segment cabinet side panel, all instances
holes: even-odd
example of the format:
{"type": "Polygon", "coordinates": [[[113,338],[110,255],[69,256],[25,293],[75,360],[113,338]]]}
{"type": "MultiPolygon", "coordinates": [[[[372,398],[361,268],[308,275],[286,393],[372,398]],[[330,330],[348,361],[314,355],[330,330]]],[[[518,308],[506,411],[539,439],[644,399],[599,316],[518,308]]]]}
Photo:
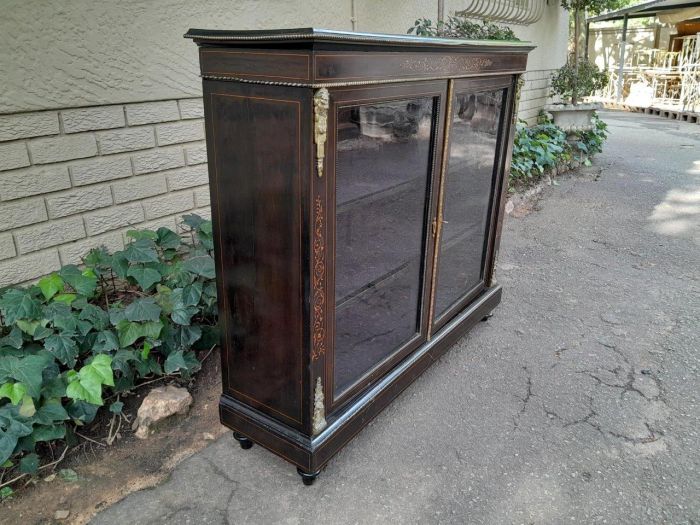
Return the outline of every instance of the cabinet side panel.
{"type": "Polygon", "coordinates": [[[220,327],[222,332],[224,393],[293,427],[302,428],[303,342],[304,293],[302,278],[302,208],[301,125],[302,101],[281,91],[273,94],[256,92],[247,86],[240,90],[205,85],[209,151],[219,286],[220,327]]]}

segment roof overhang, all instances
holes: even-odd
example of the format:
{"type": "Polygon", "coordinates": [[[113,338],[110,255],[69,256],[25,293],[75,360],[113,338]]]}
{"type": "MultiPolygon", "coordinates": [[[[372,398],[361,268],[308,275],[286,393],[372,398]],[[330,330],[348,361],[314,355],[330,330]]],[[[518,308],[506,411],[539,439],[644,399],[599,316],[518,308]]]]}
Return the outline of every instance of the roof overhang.
{"type": "Polygon", "coordinates": [[[636,18],[653,17],[660,13],[662,14],[674,10],[681,10],[687,8],[700,6],[700,1],[694,0],[655,0],[647,2],[615,11],[610,12],[586,19],[586,23],[592,23],[606,21],[621,20],[625,18],[636,18]]]}

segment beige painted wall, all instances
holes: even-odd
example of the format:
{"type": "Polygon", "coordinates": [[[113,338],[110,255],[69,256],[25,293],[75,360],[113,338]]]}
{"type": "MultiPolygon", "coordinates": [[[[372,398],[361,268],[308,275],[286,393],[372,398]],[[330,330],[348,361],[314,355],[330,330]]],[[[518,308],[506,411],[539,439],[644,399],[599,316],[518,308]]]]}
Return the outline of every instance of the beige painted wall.
{"type": "MultiPolygon", "coordinates": [[[[123,247],[126,232],[132,228],[176,227],[182,213],[209,214],[209,197],[200,82],[195,44],[181,37],[189,27],[243,29],[311,26],[351,30],[351,0],[300,1],[289,0],[0,0],[0,247],[0,286],[37,279],[64,264],[75,263],[93,246],[103,245],[113,250],[123,247]]],[[[519,116],[532,122],[548,98],[550,72],[565,62],[567,21],[565,12],[553,1],[541,21],[531,27],[513,26],[519,37],[539,45],[531,54],[521,96],[519,116]]],[[[355,0],[356,30],[404,34],[418,17],[437,18],[437,0],[355,0]]],[[[465,7],[457,0],[446,0],[446,12],[465,7]]]]}
{"type": "MultiPolygon", "coordinates": [[[[199,95],[201,91],[195,46],[181,37],[189,27],[244,29],[311,26],[347,30],[352,29],[350,0],[90,0],[4,0],[0,22],[0,71],[4,72],[0,94],[0,114],[25,111],[180,98],[199,95]]],[[[357,30],[396,33],[404,33],[417,17],[437,18],[437,0],[356,0],[357,30]]],[[[539,70],[557,68],[565,59],[567,30],[566,13],[557,5],[549,5],[541,22],[529,27],[514,26],[518,37],[537,43],[538,47],[530,56],[529,70],[539,70]]],[[[462,8],[464,1],[446,0],[446,13],[462,8]]]]}

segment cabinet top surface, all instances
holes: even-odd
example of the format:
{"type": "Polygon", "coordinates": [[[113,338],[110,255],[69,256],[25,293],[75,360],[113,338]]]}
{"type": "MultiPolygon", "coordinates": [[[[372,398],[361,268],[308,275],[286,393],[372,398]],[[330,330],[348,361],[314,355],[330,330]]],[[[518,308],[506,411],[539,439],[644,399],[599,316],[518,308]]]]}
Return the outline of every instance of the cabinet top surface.
{"type": "Polygon", "coordinates": [[[269,30],[219,30],[197,29],[192,28],[187,31],[184,38],[190,38],[199,44],[211,44],[231,46],[248,45],[257,43],[286,45],[300,42],[313,43],[322,43],[380,45],[414,48],[418,47],[463,50],[472,49],[476,50],[486,48],[503,48],[526,53],[535,47],[530,42],[518,41],[470,40],[452,38],[422,37],[410,35],[352,32],[310,28],[304,28],[269,30]]]}

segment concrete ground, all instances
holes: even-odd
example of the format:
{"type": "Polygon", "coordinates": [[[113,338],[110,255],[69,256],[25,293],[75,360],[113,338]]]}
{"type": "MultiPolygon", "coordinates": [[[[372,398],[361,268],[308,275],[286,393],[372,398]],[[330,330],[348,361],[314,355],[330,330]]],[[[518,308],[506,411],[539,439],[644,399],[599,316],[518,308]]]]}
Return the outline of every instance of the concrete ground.
{"type": "Polygon", "coordinates": [[[548,189],[535,212],[523,218],[506,220],[497,279],[504,285],[504,300],[488,323],[482,323],[459,342],[334,459],[312,487],[303,487],[294,468],[258,446],[245,452],[227,435],[180,465],[164,485],[134,494],[95,517],[94,524],[311,523],[476,523],[495,524],[630,523],[700,524],[700,381],[700,126],[634,114],[605,112],[612,136],[593,167],[548,189]]]}

